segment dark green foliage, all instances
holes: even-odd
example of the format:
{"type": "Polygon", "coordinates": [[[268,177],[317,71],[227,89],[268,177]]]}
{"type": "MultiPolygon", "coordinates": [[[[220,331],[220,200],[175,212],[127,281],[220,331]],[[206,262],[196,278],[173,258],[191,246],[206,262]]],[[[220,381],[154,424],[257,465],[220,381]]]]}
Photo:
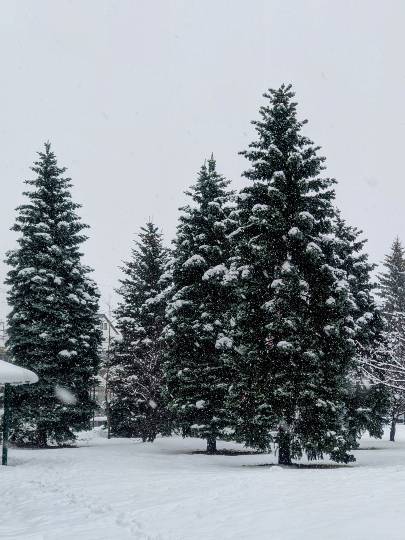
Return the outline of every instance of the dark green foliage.
{"type": "Polygon", "coordinates": [[[222,352],[233,345],[227,335],[228,323],[227,317],[230,301],[229,290],[224,282],[227,271],[226,265],[229,255],[229,243],[227,239],[230,223],[228,219],[230,194],[227,190],[228,182],[216,172],[215,162],[212,157],[201,169],[196,183],[188,193],[192,201],[192,205],[183,207],[177,231],[172,267],[173,283],[171,297],[167,310],[168,324],[164,333],[167,347],[165,369],[170,408],[184,436],[192,435],[208,439],[208,451],[215,452],[215,439],[221,435],[225,420],[224,399],[229,384],[228,369],[223,361],[222,352]]]}
{"type": "Polygon", "coordinates": [[[112,392],[111,413],[112,431],[114,435],[140,437],[145,441],[153,441],[158,433],[169,433],[169,417],[163,401],[162,392],[162,342],[160,338],[164,323],[164,316],[166,301],[164,291],[166,284],[164,273],[169,253],[162,245],[162,237],[154,223],[148,222],[141,230],[138,241],[132,252],[132,258],[122,269],[125,276],[118,291],[122,299],[116,311],[117,323],[123,340],[115,345],[113,367],[110,371],[110,388],[112,392]]]}
{"type": "Polygon", "coordinates": [[[371,437],[381,438],[383,434],[383,427],[386,421],[386,417],[390,407],[389,393],[384,385],[380,384],[369,386],[364,380],[359,377],[354,377],[348,381],[346,404],[347,410],[345,418],[346,426],[353,439],[357,440],[366,430],[371,437]]]}
{"type": "Polygon", "coordinates": [[[74,439],[73,431],[88,428],[94,405],[90,397],[90,392],[99,364],[98,349],[100,338],[97,315],[98,303],[98,292],[94,283],[89,277],[90,269],[81,263],[80,246],[86,238],[82,232],[85,227],[75,212],[80,206],[71,201],[70,189],[70,179],[62,177],[66,169],[58,167],[55,156],[48,142],[32,170],[37,174],[36,179],[25,181],[32,189],[24,193],[29,201],[20,206],[13,230],[19,233],[17,249],[8,253],[7,262],[10,266],[6,282],[11,287],[7,298],[12,309],[8,317],[8,350],[18,365],[34,370],[39,375],[39,384],[17,388],[12,391],[13,419],[13,439],[18,442],[44,446],[50,442],[63,443],[74,439]],[[76,403],[67,403],[64,397],[66,389],[75,397],[76,403]]]}
{"type": "Polygon", "coordinates": [[[355,304],[353,314],[355,324],[356,362],[348,377],[347,386],[348,397],[347,402],[347,424],[354,437],[359,438],[366,429],[372,437],[381,437],[383,433],[383,427],[389,407],[389,392],[383,384],[371,385],[362,368],[369,358],[378,356],[385,347],[384,325],[381,314],[377,307],[373,293],[376,287],[369,276],[376,266],[368,262],[368,256],[364,250],[366,240],[360,238],[362,232],[353,227],[348,226],[338,213],[336,217],[334,227],[337,240],[335,248],[335,259],[340,268],[345,270],[355,304]]]}
{"type": "Polygon", "coordinates": [[[260,120],[254,122],[258,137],[243,154],[252,164],[244,175],[252,182],[239,194],[237,210],[232,215],[240,224],[232,236],[234,248],[232,271],[238,298],[235,308],[234,353],[232,359],[234,374],[228,404],[236,436],[250,445],[265,449],[273,442],[278,443],[280,463],[286,463],[305,452],[311,460],[328,453],[334,461],[348,462],[354,458],[347,452],[357,444],[353,434],[347,431],[345,423],[348,375],[353,368],[356,348],[353,312],[356,308],[346,272],[336,260],[336,237],[334,233],[333,180],[320,178],[324,158],[317,156],[318,149],[302,132],[303,122],[298,121],[291,86],[283,86],[265,93],[266,105],[260,108],[260,120]]]}

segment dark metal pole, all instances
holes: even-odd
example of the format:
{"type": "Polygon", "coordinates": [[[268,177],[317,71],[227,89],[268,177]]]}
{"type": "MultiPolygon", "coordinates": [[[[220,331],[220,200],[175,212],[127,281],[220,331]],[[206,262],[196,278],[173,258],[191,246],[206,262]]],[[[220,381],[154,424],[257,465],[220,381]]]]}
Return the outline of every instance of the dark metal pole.
{"type": "MultiPolygon", "coordinates": [[[[107,429],[107,439],[111,439],[111,413],[110,404],[109,397],[110,399],[109,392],[109,373],[111,358],[110,360],[111,337],[111,329],[110,322],[108,319],[108,337],[107,360],[107,367],[105,379],[105,396],[106,402],[105,409],[106,407],[107,429]]],[[[109,315],[111,315],[109,309],[109,315]]]]}
{"type": "MultiPolygon", "coordinates": [[[[96,382],[94,382],[93,387],[93,401],[95,404],[96,398],[96,382]]],[[[93,411],[92,427],[94,430],[95,424],[95,420],[96,410],[94,406],[93,411]]]]}
{"type": "Polygon", "coordinates": [[[2,465],[7,465],[8,449],[8,442],[10,423],[11,419],[10,396],[10,384],[5,384],[4,391],[4,402],[3,425],[3,437],[2,460],[2,465]]]}

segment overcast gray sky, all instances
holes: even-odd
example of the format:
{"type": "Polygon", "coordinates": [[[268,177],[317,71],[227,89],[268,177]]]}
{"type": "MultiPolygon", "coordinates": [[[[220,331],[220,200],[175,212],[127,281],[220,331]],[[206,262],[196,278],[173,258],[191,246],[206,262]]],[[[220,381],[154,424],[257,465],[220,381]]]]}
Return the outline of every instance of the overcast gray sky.
{"type": "MultiPolygon", "coordinates": [[[[119,262],[127,257],[135,233],[150,216],[163,229],[168,242],[174,234],[180,204],[184,202],[183,190],[193,182],[204,158],[214,151],[218,169],[240,188],[244,159],[237,154],[254,137],[250,121],[256,118],[264,90],[292,81],[302,116],[310,120],[305,132],[319,145],[327,158],[328,174],[338,179],[337,202],[348,222],[363,229],[369,240],[368,249],[372,260],[379,263],[395,235],[405,236],[404,187],[405,77],[403,20],[405,13],[405,1],[265,0],[116,0],[4,0],[0,2],[0,50],[1,64],[0,105],[0,181],[0,257],[15,244],[15,236],[9,230],[15,216],[14,208],[22,201],[23,179],[31,176],[29,168],[44,141],[50,139],[61,165],[66,165],[74,183],[74,199],[82,204],[81,216],[91,227],[85,249],[85,259],[95,270],[94,276],[102,291],[102,310],[117,284],[119,262]]],[[[0,319],[6,311],[4,287],[0,289],[0,319]]],[[[0,278],[3,283],[6,267],[0,265],[0,278]]]]}

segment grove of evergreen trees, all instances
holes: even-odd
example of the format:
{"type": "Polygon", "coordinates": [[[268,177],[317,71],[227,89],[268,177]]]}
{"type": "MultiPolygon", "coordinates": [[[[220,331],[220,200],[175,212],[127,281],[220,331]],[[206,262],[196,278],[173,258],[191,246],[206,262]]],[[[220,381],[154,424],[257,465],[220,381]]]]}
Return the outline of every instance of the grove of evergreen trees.
{"type": "MultiPolygon", "coordinates": [[[[299,120],[291,84],[266,92],[258,119],[252,122],[256,137],[241,154],[247,159],[246,184],[235,196],[229,181],[217,172],[214,156],[204,162],[193,185],[187,190],[188,202],[181,210],[173,249],[165,248],[161,231],[150,220],[141,229],[128,261],[124,263],[118,292],[120,299],[114,314],[121,338],[112,342],[104,368],[108,370],[108,417],[113,436],[140,437],[144,442],[174,432],[207,440],[207,453],[215,453],[218,439],[236,440],[256,449],[277,452],[280,465],[288,465],[305,455],[311,460],[329,456],[333,461],[348,463],[363,431],[380,438],[388,413],[392,422],[391,439],[395,437],[395,424],[405,405],[405,384],[398,388],[391,382],[405,377],[405,258],[399,239],[395,241],[380,278],[381,311],[375,298],[374,269],[365,251],[360,231],[345,222],[335,204],[335,180],[324,177],[325,159],[304,132],[306,121],[299,120]]],[[[7,254],[10,314],[8,348],[16,363],[39,373],[39,384],[12,390],[14,441],[42,446],[74,440],[76,431],[87,427],[95,405],[91,397],[100,355],[97,289],[81,259],[80,245],[86,238],[69,191],[71,185],[47,143],[33,169],[37,176],[28,182],[27,203],[19,207],[14,230],[20,234],[17,249],[7,254]],[[74,398],[68,402],[60,398],[66,391],[74,398]]]]}

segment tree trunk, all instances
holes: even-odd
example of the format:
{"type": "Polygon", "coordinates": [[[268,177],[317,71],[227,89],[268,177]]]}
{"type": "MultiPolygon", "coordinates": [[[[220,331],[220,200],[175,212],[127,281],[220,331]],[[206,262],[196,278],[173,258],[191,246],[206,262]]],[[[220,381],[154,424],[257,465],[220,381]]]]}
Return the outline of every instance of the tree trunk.
{"type": "Polygon", "coordinates": [[[291,461],[290,436],[286,431],[280,428],[279,430],[278,443],[278,461],[279,465],[291,465],[291,461]]]}
{"type": "Polygon", "coordinates": [[[393,416],[391,421],[390,436],[390,440],[391,442],[395,442],[396,426],[396,422],[397,420],[395,416],[393,416]]]}
{"type": "Polygon", "coordinates": [[[39,448],[46,448],[47,446],[47,432],[46,430],[42,428],[38,428],[37,431],[37,444],[39,448]]]}
{"type": "Polygon", "coordinates": [[[215,454],[217,450],[216,445],[216,438],[213,436],[207,438],[207,454],[215,454]]]}

